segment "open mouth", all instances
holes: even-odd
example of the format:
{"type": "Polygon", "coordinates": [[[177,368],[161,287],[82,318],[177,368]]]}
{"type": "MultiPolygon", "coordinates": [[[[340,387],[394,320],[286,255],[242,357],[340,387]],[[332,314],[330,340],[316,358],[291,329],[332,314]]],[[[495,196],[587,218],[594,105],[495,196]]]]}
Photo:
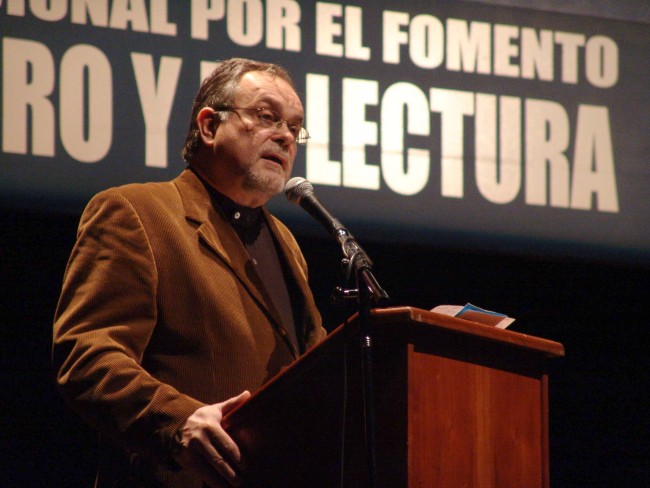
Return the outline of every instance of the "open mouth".
{"type": "Polygon", "coordinates": [[[266,160],[276,163],[281,166],[284,166],[284,162],[285,162],[284,158],[274,154],[266,154],[262,157],[266,160]]]}

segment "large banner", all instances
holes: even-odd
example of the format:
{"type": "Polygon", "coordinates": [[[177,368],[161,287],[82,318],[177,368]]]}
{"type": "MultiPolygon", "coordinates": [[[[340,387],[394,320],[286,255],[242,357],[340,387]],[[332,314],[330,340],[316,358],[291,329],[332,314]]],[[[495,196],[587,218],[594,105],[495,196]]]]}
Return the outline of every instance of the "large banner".
{"type": "MultiPolygon", "coordinates": [[[[533,252],[562,249],[572,253],[601,253],[650,260],[650,28],[643,24],[460,2],[392,1],[321,2],[286,0],[0,0],[1,52],[1,111],[0,196],[3,204],[80,210],[91,195],[104,188],[129,182],[173,179],[184,166],[179,154],[187,130],[190,107],[201,80],[217,60],[237,56],[281,63],[291,72],[304,102],[311,140],[300,153],[293,173],[311,180],[321,201],[360,238],[389,238],[409,242],[463,243],[484,248],[519,248],[533,252]]],[[[280,197],[270,206],[285,219],[302,222],[303,212],[280,197]]]]}

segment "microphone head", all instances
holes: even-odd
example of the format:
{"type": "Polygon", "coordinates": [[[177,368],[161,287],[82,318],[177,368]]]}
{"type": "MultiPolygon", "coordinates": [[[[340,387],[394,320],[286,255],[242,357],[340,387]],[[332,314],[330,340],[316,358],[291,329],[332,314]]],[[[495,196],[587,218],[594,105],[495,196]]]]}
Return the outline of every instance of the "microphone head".
{"type": "Polygon", "coordinates": [[[305,179],[301,177],[294,177],[287,182],[285,186],[285,194],[288,200],[291,202],[299,205],[302,198],[307,195],[314,193],[313,187],[311,183],[305,179]]]}

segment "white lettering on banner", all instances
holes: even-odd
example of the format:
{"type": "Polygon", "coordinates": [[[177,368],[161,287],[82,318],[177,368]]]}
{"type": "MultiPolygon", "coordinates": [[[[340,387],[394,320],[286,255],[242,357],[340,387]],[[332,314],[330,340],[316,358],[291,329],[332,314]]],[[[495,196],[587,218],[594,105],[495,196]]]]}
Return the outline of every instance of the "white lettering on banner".
{"type": "Polygon", "coordinates": [[[88,24],[89,17],[91,26],[106,27],[109,25],[108,18],[108,4],[107,2],[87,0],[88,1],[73,1],[71,5],[71,19],[72,23],[84,25],[88,24]]]}
{"type": "Polygon", "coordinates": [[[53,91],[56,77],[54,59],[48,48],[43,44],[34,41],[4,37],[3,42],[3,66],[2,109],[3,151],[8,153],[31,154],[38,156],[55,156],[55,112],[50,97],[53,91]],[[28,148],[30,113],[31,115],[31,151],[28,148]]]}
{"type": "Polygon", "coordinates": [[[492,203],[503,204],[512,202],[519,193],[521,185],[521,101],[518,97],[499,96],[499,109],[497,114],[497,95],[476,93],[476,99],[475,164],[476,185],[482,196],[492,203]]]}
{"type": "Polygon", "coordinates": [[[547,193],[550,193],[550,205],[554,207],[565,208],[569,207],[569,180],[570,166],[569,161],[565,153],[570,141],[568,115],[563,107],[559,103],[551,101],[527,99],[525,112],[526,124],[525,146],[526,154],[526,203],[532,205],[547,205],[547,193]]]}
{"type": "Polygon", "coordinates": [[[554,79],[553,32],[549,30],[541,30],[538,35],[534,29],[530,28],[522,28],[521,33],[521,77],[525,79],[539,79],[545,81],[551,81],[554,79]]]}
{"type": "Polygon", "coordinates": [[[322,2],[317,2],[316,7],[316,53],[320,55],[339,57],[343,57],[344,52],[342,44],[337,44],[333,38],[342,36],[342,25],[334,21],[334,18],[342,16],[342,6],[338,4],[334,4],[322,2]]]}
{"type": "Polygon", "coordinates": [[[231,40],[237,44],[248,47],[258,45],[262,40],[264,35],[263,20],[263,6],[261,0],[228,0],[227,32],[231,40]]]}
{"type": "Polygon", "coordinates": [[[216,21],[220,21],[226,18],[226,31],[231,41],[241,46],[252,47],[261,44],[266,31],[266,48],[273,49],[300,52],[302,47],[300,22],[301,16],[300,4],[294,0],[238,0],[192,0],[191,7],[191,36],[195,39],[208,40],[210,23],[216,21]]]}
{"type": "Polygon", "coordinates": [[[176,92],[182,62],[181,58],[163,56],[160,61],[159,72],[156,80],[153,58],[150,54],[131,53],[131,57],[133,66],[141,105],[145,123],[145,165],[149,167],[167,168],[168,126],[172,106],[176,92]]]}
{"type": "MultiPolygon", "coordinates": [[[[57,22],[62,20],[69,14],[72,23],[85,25],[90,20],[91,25],[99,27],[108,27],[120,30],[132,29],[133,31],[172,36],[177,36],[177,25],[168,21],[168,0],[111,0],[47,0],[30,0],[28,3],[30,12],[38,19],[50,22],[57,22]]],[[[26,0],[7,0],[7,14],[24,17],[26,13],[26,0]]]]}
{"type": "Polygon", "coordinates": [[[177,35],[177,25],[168,21],[168,9],[167,0],[150,0],[151,4],[150,8],[151,18],[151,33],[173,36],[177,35]]]}
{"type": "MultiPolygon", "coordinates": [[[[25,0],[7,0],[7,14],[17,16],[24,17],[26,12],[25,9],[25,0]]],[[[0,5],[2,5],[1,1],[0,5]]]]}
{"type": "Polygon", "coordinates": [[[316,8],[316,53],[322,55],[367,61],[371,59],[371,51],[369,47],[363,45],[363,12],[360,7],[352,6],[346,6],[344,10],[342,5],[317,1],[316,8]],[[334,18],[344,18],[345,31],[341,24],[336,22],[334,18]],[[335,38],[343,36],[343,44],[336,43],[335,38]]]}
{"type": "Polygon", "coordinates": [[[209,39],[209,26],[211,21],[218,21],[223,19],[225,15],[225,0],[191,0],[191,37],[195,39],[200,39],[205,40],[209,39]]]}
{"type": "Polygon", "coordinates": [[[266,22],[267,38],[266,47],[272,49],[301,52],[301,31],[300,26],[301,12],[299,3],[293,0],[267,0],[266,22]]]}
{"type": "MultiPolygon", "coordinates": [[[[10,153],[29,154],[40,156],[54,157],[56,129],[55,120],[56,109],[51,99],[57,75],[54,59],[47,46],[38,42],[18,39],[3,38],[3,80],[2,129],[3,151],[10,153]],[[28,147],[28,137],[31,122],[31,148],[28,147]]],[[[73,45],[62,56],[59,80],[59,111],[61,143],[71,157],[81,162],[92,163],[104,158],[111,146],[113,113],[112,92],[112,75],[110,63],[103,53],[95,47],[86,45],[73,45]]]]}
{"type": "Polygon", "coordinates": [[[408,34],[401,30],[401,27],[409,25],[409,14],[404,12],[384,11],[383,14],[383,62],[389,64],[400,64],[400,46],[409,44],[409,38],[408,34]]]}
{"type": "Polygon", "coordinates": [[[61,141],[68,154],[76,160],[86,163],[94,163],[104,158],[111,147],[113,122],[112,111],[113,100],[112,93],[112,73],[110,63],[104,54],[95,47],[87,45],[75,45],[66,51],[61,61],[60,76],[61,81],[59,114],[61,129],[61,141]],[[84,116],[87,107],[88,121],[84,116]]]}
{"type": "Polygon", "coordinates": [[[349,6],[345,6],[345,56],[350,59],[365,60],[370,60],[371,56],[371,52],[369,47],[363,46],[363,15],[361,7],[349,6]]]}
{"type": "Polygon", "coordinates": [[[431,88],[430,93],[430,109],[435,112],[441,112],[441,194],[446,197],[462,198],[464,194],[464,153],[463,149],[464,143],[464,117],[474,114],[474,98],[473,93],[454,90],[431,88]]]}
{"type": "Polygon", "coordinates": [[[491,25],[484,22],[473,21],[468,25],[464,19],[447,19],[446,70],[485,74],[491,74],[491,25]]]}
{"type": "Polygon", "coordinates": [[[565,83],[574,84],[578,84],[578,56],[579,48],[585,45],[585,36],[581,34],[577,34],[564,32],[556,32],[554,37],[556,43],[560,45],[561,49],[561,80],[565,83]]]}
{"type": "Polygon", "coordinates": [[[601,88],[608,88],[614,86],[618,81],[618,45],[611,39],[604,36],[594,36],[589,39],[586,46],[586,78],[592,85],[601,88]]]}
{"type": "Polygon", "coordinates": [[[306,118],[309,122],[311,139],[306,147],[306,176],[308,180],[319,184],[337,186],[341,186],[341,162],[330,160],[330,139],[329,76],[314,74],[307,74],[306,81],[306,118]]]}
{"type": "Polygon", "coordinates": [[[408,148],[406,158],[406,166],[404,162],[404,134],[424,136],[430,135],[430,119],[426,96],[417,86],[401,82],[393,85],[387,89],[382,98],[381,113],[381,167],[385,182],[390,189],[399,194],[406,195],[413,195],[419,193],[426,185],[429,179],[430,165],[430,151],[426,149],[408,148]],[[406,109],[407,118],[406,130],[404,126],[404,109],[406,109]]]}
{"type": "MultiPolygon", "coordinates": [[[[409,60],[420,69],[443,69],[468,73],[576,84],[583,80],[598,88],[612,88],[619,80],[619,51],[617,43],[607,36],[548,30],[456,18],[441,19],[429,14],[410,15],[406,12],[387,10],[382,12],[382,61],[387,64],[401,64],[403,46],[408,46],[409,60]]],[[[225,29],[231,41],[240,46],[252,47],[261,45],[265,39],[265,48],[298,52],[302,50],[301,27],[301,6],[297,0],[190,0],[190,32],[193,39],[208,40],[211,23],[225,20],[225,29]]],[[[48,22],[59,22],[69,16],[72,23],[170,36],[177,36],[177,25],[168,18],[170,0],[6,0],[7,15],[24,17],[28,11],[37,19],[48,22]]],[[[367,61],[371,60],[372,48],[363,44],[363,7],[330,2],[315,2],[315,52],[319,55],[367,61]]]]}
{"type": "Polygon", "coordinates": [[[29,0],[30,8],[34,16],[42,20],[49,21],[59,21],[66,17],[68,0],[29,0]]]}
{"type": "Polygon", "coordinates": [[[391,11],[383,11],[383,18],[383,62],[391,64],[400,64],[400,46],[408,45],[410,58],[415,65],[424,69],[433,69],[439,67],[444,60],[444,26],[438,18],[431,15],[422,14],[415,16],[411,22],[407,13],[391,11]],[[409,31],[408,36],[401,28],[409,25],[409,31]]]}
{"type": "Polygon", "coordinates": [[[519,57],[519,46],[512,41],[519,38],[519,27],[510,25],[497,25],[494,26],[494,74],[499,76],[516,77],[520,77],[520,66],[512,61],[519,57]]]}
{"type": "Polygon", "coordinates": [[[370,80],[361,80],[349,78],[344,78],[342,87],[344,112],[342,121],[343,143],[342,159],[343,167],[343,185],[349,187],[378,190],[380,186],[380,175],[379,166],[371,165],[366,162],[366,145],[377,145],[377,123],[366,120],[366,105],[378,105],[378,82],[370,80]]]}
{"type": "MultiPolygon", "coordinates": [[[[588,38],[583,34],[544,30],[537,31],[531,28],[451,18],[446,19],[446,26],[436,17],[429,15],[417,15],[411,19],[407,12],[383,11],[383,62],[389,64],[401,64],[402,46],[408,46],[409,59],[415,66],[425,69],[435,69],[443,65],[450,71],[549,81],[555,81],[554,62],[556,53],[561,60],[559,78],[563,83],[574,84],[579,83],[581,66],[579,61],[584,53],[584,78],[592,85],[599,88],[610,88],[618,82],[619,56],[617,44],[609,37],[598,35],[588,38]]],[[[324,37],[322,54],[341,56],[341,50],[326,49],[336,45],[325,42],[330,38],[324,37]]],[[[335,12],[337,5],[327,3],[329,12],[335,12]]],[[[340,35],[340,30],[331,32],[331,35],[340,35]]]]}
{"type": "Polygon", "coordinates": [[[148,32],[148,24],[146,8],[143,0],[134,0],[133,2],[126,0],[115,0],[112,4],[110,19],[110,26],[115,29],[126,30],[130,23],[131,29],[137,32],[148,32]]]}
{"type": "Polygon", "coordinates": [[[431,15],[419,15],[414,17],[410,25],[410,37],[409,50],[410,56],[416,66],[423,68],[430,69],[439,67],[442,63],[444,59],[444,51],[442,47],[444,44],[444,27],[441,21],[437,18],[431,15]]]}
{"type": "Polygon", "coordinates": [[[564,107],[557,102],[430,87],[428,95],[415,85],[401,81],[389,86],[381,99],[380,116],[381,127],[367,118],[366,107],[379,104],[379,85],[375,80],[342,79],[342,162],[330,160],[330,80],[328,75],[307,74],[307,116],[312,138],[306,154],[306,176],[312,183],[375,190],[379,190],[382,177],[388,189],[403,195],[416,195],[429,184],[432,156],[423,139],[418,148],[405,146],[405,134],[409,135],[411,145],[414,137],[434,137],[440,140],[440,194],[447,198],[463,198],[465,194],[465,144],[464,125],[467,117],[474,117],[474,167],[477,189],[486,200],[496,204],[512,203],[524,188],[523,200],[527,205],[618,212],[619,206],[608,107],[579,104],[574,131],[574,151],[572,161],[567,155],[572,133],[569,116],[564,107]],[[366,159],[367,148],[378,144],[380,132],[381,166],[366,159]],[[430,134],[430,112],[440,115],[440,135],[430,134]],[[525,142],[524,159],[522,163],[522,133],[525,142]]]}
{"type": "MultiPolygon", "coordinates": [[[[382,48],[383,67],[392,70],[390,85],[383,85],[383,72],[374,79],[339,78],[337,88],[331,87],[329,75],[307,73],[305,103],[312,139],[306,150],[306,175],[313,183],[378,191],[382,186],[399,195],[415,195],[428,188],[447,198],[460,199],[476,194],[492,204],[505,205],[518,201],[527,205],[609,212],[620,211],[609,109],[605,106],[529,98],[454,89],[461,85],[421,88],[412,82],[430,76],[420,70],[447,69],[453,80],[475,84],[489,76],[555,83],[552,93],[564,82],[573,94],[579,84],[600,89],[613,88],[619,81],[619,46],[610,36],[571,32],[388,10],[382,12],[382,46],[364,46],[364,7],[321,1],[310,4],[316,55],[370,62],[373,49],[382,48]],[[330,93],[342,93],[335,124],[341,123],[341,133],[332,130],[330,93]],[[412,64],[401,77],[397,65],[408,62],[412,64]],[[473,127],[469,141],[464,132],[470,123],[473,127]]],[[[62,149],[77,162],[93,163],[104,159],[110,150],[113,136],[113,76],[111,64],[102,51],[87,44],[70,45],[59,39],[44,42],[6,37],[2,41],[2,151],[9,153],[55,158],[62,149]]],[[[234,45],[301,52],[301,4],[295,0],[191,0],[189,33],[193,39],[209,40],[211,28],[219,27],[234,45]]],[[[169,0],[0,0],[5,16],[32,16],[32,24],[62,22],[177,37],[177,25],[169,19],[169,0]]],[[[133,52],[130,56],[145,128],[144,165],[151,168],[167,168],[169,123],[182,67],[182,58],[133,52]],[[153,57],[161,59],[157,73],[153,57]]],[[[214,61],[200,61],[201,80],[214,68],[214,61]]],[[[523,83],[518,91],[510,79],[508,83],[520,96],[531,83],[523,83]]],[[[371,66],[373,74],[382,66],[371,66]]]]}
{"type": "Polygon", "coordinates": [[[592,208],[592,196],[598,196],[597,210],[609,212],[619,212],[619,207],[608,108],[600,106],[580,105],[578,111],[577,131],[575,140],[573,178],[572,177],[571,207],[575,209],[588,210],[592,208]]]}

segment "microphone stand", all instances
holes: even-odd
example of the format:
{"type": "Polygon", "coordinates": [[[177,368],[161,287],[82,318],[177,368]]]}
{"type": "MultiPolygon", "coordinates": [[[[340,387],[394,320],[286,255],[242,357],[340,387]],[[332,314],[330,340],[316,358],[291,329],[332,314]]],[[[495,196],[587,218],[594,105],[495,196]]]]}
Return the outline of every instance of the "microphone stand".
{"type": "Polygon", "coordinates": [[[337,287],[335,297],[345,299],[356,298],[358,303],[360,330],[361,334],[360,342],[362,361],[362,372],[364,407],[364,412],[368,481],[367,488],[374,488],[376,484],[377,474],[375,433],[376,429],[374,410],[373,355],[370,313],[373,306],[387,306],[390,297],[381,287],[372,273],[372,262],[367,255],[345,228],[341,226],[335,231],[335,236],[341,245],[344,256],[342,263],[355,272],[356,289],[352,290],[337,287]]]}

